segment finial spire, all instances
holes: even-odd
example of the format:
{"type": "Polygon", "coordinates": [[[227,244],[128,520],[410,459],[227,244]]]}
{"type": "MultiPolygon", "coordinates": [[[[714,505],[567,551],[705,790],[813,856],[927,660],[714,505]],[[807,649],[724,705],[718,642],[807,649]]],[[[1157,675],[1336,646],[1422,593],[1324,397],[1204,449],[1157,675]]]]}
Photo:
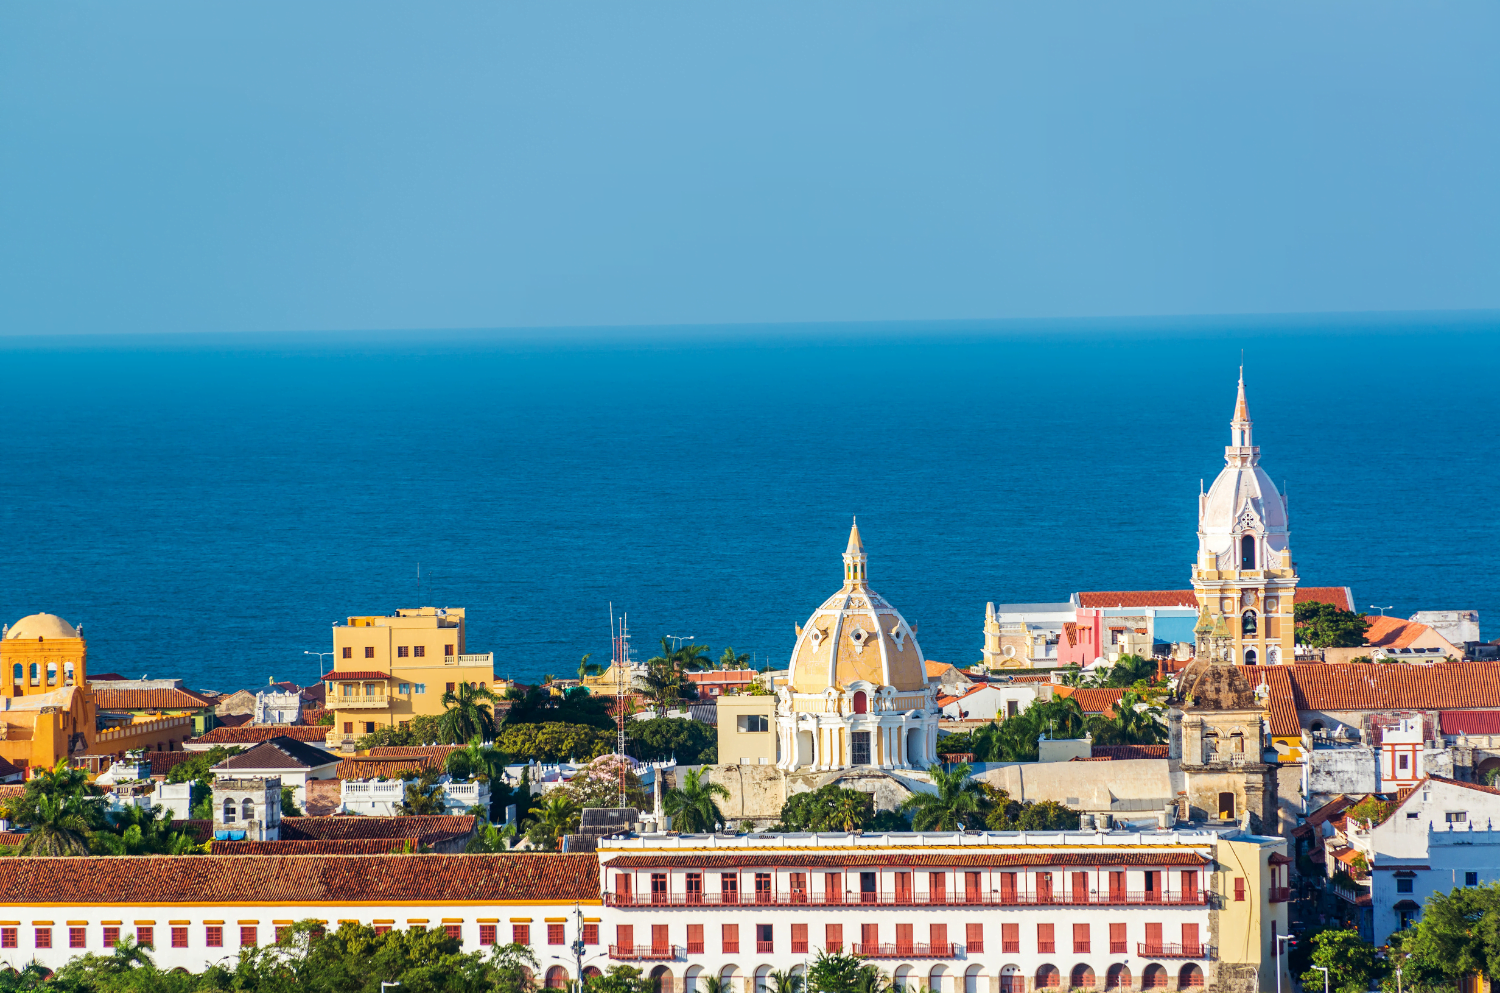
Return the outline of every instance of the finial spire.
{"type": "Polygon", "coordinates": [[[848,543],[843,557],[845,566],[845,585],[862,585],[866,580],[866,565],[867,561],[857,524],[857,516],[853,521],[848,543]]]}
{"type": "Polygon", "coordinates": [[[1248,412],[1243,373],[1243,364],[1240,365],[1235,409],[1231,424],[1231,447],[1250,447],[1252,443],[1252,423],[1248,412]]]}

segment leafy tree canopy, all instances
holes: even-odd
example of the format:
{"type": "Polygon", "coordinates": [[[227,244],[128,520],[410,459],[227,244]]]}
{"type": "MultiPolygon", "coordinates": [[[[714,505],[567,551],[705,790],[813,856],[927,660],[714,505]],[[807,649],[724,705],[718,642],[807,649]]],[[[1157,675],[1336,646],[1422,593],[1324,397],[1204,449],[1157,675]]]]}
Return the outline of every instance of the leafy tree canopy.
{"type": "Polygon", "coordinates": [[[1363,645],[1370,622],[1365,615],[1343,610],[1324,602],[1308,601],[1294,604],[1294,622],[1298,641],[1318,648],[1339,647],[1358,647],[1363,645]]]}
{"type": "MultiPolygon", "coordinates": [[[[1329,989],[1340,993],[1364,993],[1369,989],[1370,981],[1380,976],[1383,970],[1376,958],[1374,947],[1360,939],[1357,930],[1327,930],[1312,936],[1312,965],[1328,968],[1329,989]]],[[[1323,989],[1325,975],[1319,970],[1310,968],[1299,977],[1305,989],[1311,991],[1323,989]]]]}
{"type": "Polygon", "coordinates": [[[515,762],[559,762],[568,760],[587,761],[612,751],[615,745],[614,731],[591,726],[560,723],[525,723],[503,726],[496,745],[515,762]]]}
{"type": "Polygon", "coordinates": [[[627,762],[623,763],[615,754],[609,753],[596,758],[559,792],[565,793],[577,808],[610,808],[619,806],[620,781],[623,773],[626,805],[644,809],[650,805],[641,781],[627,762]]]}
{"type": "Polygon", "coordinates": [[[506,693],[511,707],[504,717],[504,725],[554,723],[584,725],[602,729],[613,729],[615,725],[606,697],[596,696],[585,687],[573,687],[560,697],[541,687],[532,687],[524,691],[513,690],[506,693]]]}
{"type": "Polygon", "coordinates": [[[712,726],[695,720],[666,717],[657,717],[646,720],[631,720],[626,723],[627,746],[631,754],[644,761],[664,760],[674,756],[681,765],[709,765],[717,763],[717,731],[712,726]]]}
{"type": "Polygon", "coordinates": [[[650,978],[645,976],[640,968],[622,965],[616,965],[608,968],[606,972],[599,976],[587,978],[584,984],[584,993],[653,993],[654,983],[650,978]]]}

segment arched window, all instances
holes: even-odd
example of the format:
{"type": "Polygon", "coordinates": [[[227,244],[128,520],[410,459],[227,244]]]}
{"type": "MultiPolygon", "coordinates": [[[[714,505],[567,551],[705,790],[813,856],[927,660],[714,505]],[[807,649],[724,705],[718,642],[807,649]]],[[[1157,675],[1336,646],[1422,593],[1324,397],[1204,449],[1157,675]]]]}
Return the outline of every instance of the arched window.
{"type": "Polygon", "coordinates": [[[247,822],[255,820],[255,805],[251,799],[247,798],[242,803],[241,819],[247,822]]]}
{"type": "Polygon", "coordinates": [[[566,989],[568,985],[568,978],[566,970],[560,966],[553,966],[548,969],[545,975],[545,982],[544,984],[546,989],[566,989]]]}
{"type": "Polygon", "coordinates": [[[1086,964],[1078,964],[1072,970],[1070,978],[1071,989],[1092,989],[1095,985],[1095,974],[1091,967],[1086,964]]]}
{"type": "Polygon", "coordinates": [[[1035,989],[1057,989],[1060,985],[1060,971],[1054,966],[1049,964],[1041,966],[1037,971],[1035,989]]]}
{"type": "Polygon", "coordinates": [[[854,694],[853,701],[854,714],[866,714],[868,709],[867,694],[863,691],[859,691],[854,694]]]}
{"type": "Polygon", "coordinates": [[[36,663],[31,663],[30,668],[30,681],[32,685],[39,685],[39,665],[36,663]]]}
{"type": "Polygon", "coordinates": [[[22,682],[23,678],[23,667],[22,663],[18,662],[14,664],[13,671],[13,681],[18,684],[22,682]]]}
{"type": "Polygon", "coordinates": [[[1241,540],[1241,555],[1242,561],[1241,568],[1247,570],[1256,568],[1256,560],[1255,539],[1254,535],[1244,535],[1241,540]]]}
{"type": "Polygon", "coordinates": [[[1245,649],[1244,665],[1258,665],[1258,655],[1255,649],[1245,649]]]}
{"type": "Polygon", "coordinates": [[[1204,977],[1201,969],[1198,965],[1190,963],[1180,969],[1178,989],[1193,989],[1202,988],[1204,984],[1204,977]]]}
{"type": "Polygon", "coordinates": [[[236,822],[236,805],[234,800],[230,798],[226,798],[223,803],[223,815],[222,819],[225,824],[236,822]]]}
{"type": "Polygon", "coordinates": [[[1142,984],[1142,989],[1166,989],[1168,984],[1168,974],[1162,965],[1154,963],[1147,967],[1143,975],[1142,984]]]}
{"type": "Polygon", "coordinates": [[[1115,964],[1110,967],[1107,973],[1105,985],[1105,990],[1127,990],[1132,988],[1132,977],[1128,966],[1121,964],[1115,964]]]}
{"type": "Polygon", "coordinates": [[[1258,630],[1256,611],[1252,610],[1246,610],[1242,616],[1242,634],[1247,637],[1256,635],[1258,630]]]}

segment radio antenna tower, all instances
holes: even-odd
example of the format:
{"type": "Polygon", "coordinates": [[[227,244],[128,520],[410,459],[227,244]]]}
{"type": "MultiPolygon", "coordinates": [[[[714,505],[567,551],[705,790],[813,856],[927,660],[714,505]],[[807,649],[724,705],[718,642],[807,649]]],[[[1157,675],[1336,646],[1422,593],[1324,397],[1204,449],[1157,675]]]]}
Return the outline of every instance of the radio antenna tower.
{"type": "Polygon", "coordinates": [[[616,627],[611,601],[610,611],[613,652],[613,663],[616,679],[616,694],[615,709],[617,726],[618,788],[618,807],[625,807],[626,794],[625,707],[627,682],[626,671],[630,664],[630,654],[627,615],[623,612],[616,627]]]}

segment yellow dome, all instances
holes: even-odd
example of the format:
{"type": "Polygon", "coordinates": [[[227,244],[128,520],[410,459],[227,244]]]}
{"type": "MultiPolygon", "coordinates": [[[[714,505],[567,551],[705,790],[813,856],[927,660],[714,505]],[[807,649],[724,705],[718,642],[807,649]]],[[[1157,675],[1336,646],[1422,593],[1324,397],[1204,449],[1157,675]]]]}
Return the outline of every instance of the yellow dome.
{"type": "Polygon", "coordinates": [[[33,640],[39,638],[49,639],[62,638],[79,638],[78,632],[61,617],[47,613],[36,613],[22,618],[10,626],[5,635],[6,640],[19,639],[33,640]]]}
{"type": "Polygon", "coordinates": [[[866,566],[867,560],[856,523],[852,528],[844,557],[844,586],[820,606],[799,631],[790,666],[789,681],[794,693],[817,694],[832,688],[845,689],[857,682],[867,682],[875,687],[890,686],[899,691],[923,691],[928,686],[922,652],[911,629],[900,613],[867,585],[866,566]]]}

